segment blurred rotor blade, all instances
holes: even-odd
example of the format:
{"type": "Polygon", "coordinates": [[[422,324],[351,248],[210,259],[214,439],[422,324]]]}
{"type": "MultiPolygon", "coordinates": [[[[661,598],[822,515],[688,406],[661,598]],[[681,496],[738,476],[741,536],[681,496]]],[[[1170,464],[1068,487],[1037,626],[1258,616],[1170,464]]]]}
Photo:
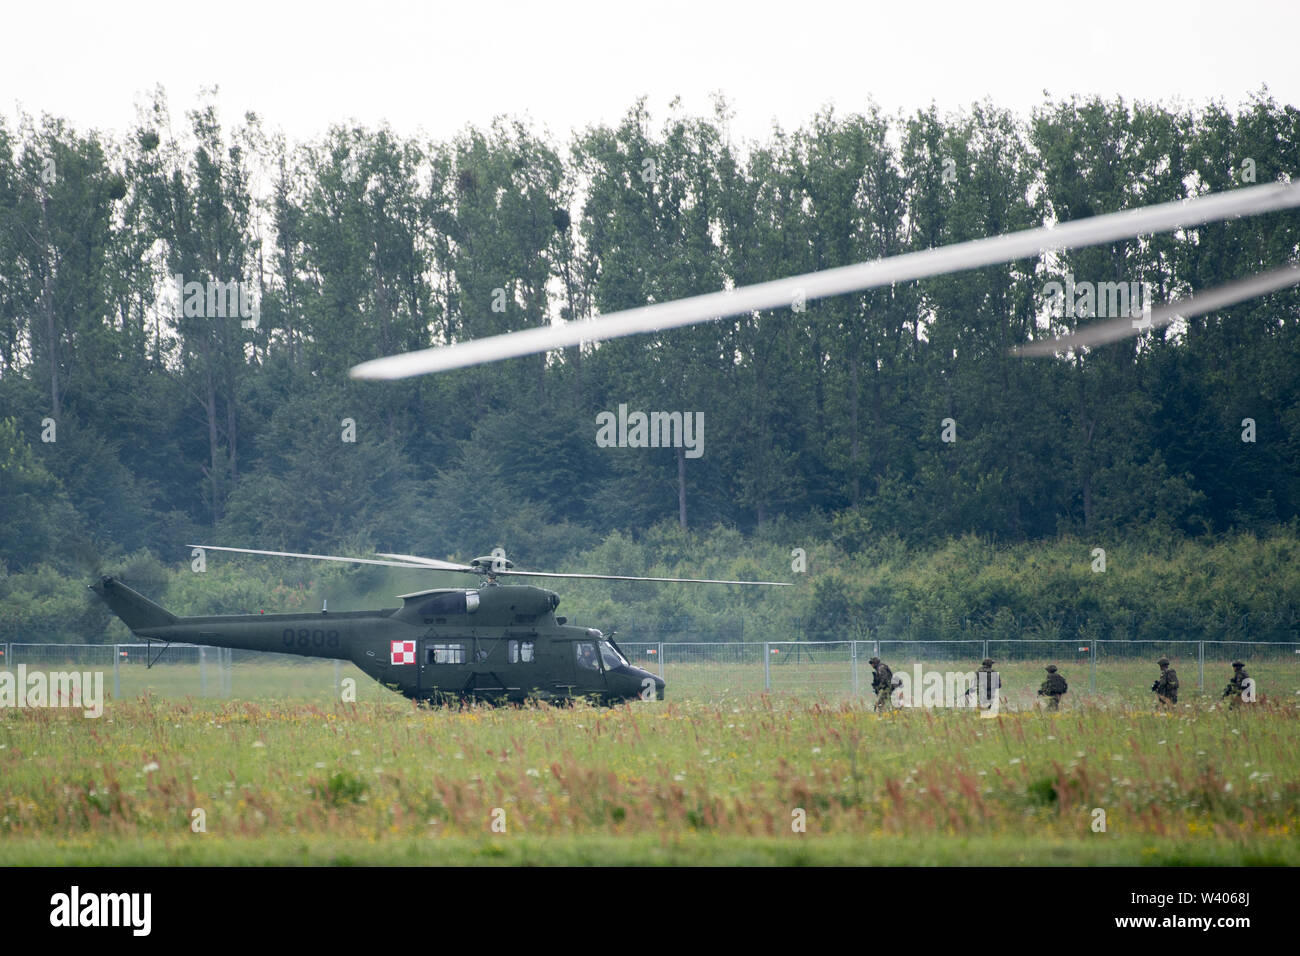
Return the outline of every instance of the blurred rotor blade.
{"type": "Polygon", "coordinates": [[[271,556],[277,556],[349,563],[355,563],[421,569],[430,569],[425,565],[406,561],[402,562],[351,557],[309,554],[238,548],[193,544],[185,547],[208,550],[271,556]]]}
{"type": "Polygon", "coordinates": [[[1164,305],[1139,318],[1127,317],[1091,324],[1057,339],[1031,342],[1012,349],[1012,354],[1029,357],[1049,355],[1081,347],[1093,347],[1135,336],[1148,329],[1166,326],[1176,319],[1197,316],[1300,283],[1300,264],[1292,263],[1287,266],[1208,290],[1164,305]]]}
{"type": "Polygon", "coordinates": [[[435,570],[470,572],[477,571],[472,566],[417,556],[410,555],[383,553],[377,553],[381,557],[410,562],[419,566],[435,570]]]}
{"type": "Polygon", "coordinates": [[[522,576],[587,579],[660,582],[673,583],[730,584],[738,585],[793,586],[788,582],[749,581],[673,578],[575,573],[560,573],[512,570],[495,571],[497,576],[522,576]]]}
{"type": "Polygon", "coordinates": [[[1240,216],[1253,215],[1300,205],[1300,184],[1270,183],[995,236],[693,297],[625,310],[587,320],[540,327],[377,359],[355,365],[348,374],[357,379],[398,379],[501,360],[575,345],[696,324],[737,314],[790,306],[794,303],[1036,256],[1054,250],[1088,246],[1240,216]]]}

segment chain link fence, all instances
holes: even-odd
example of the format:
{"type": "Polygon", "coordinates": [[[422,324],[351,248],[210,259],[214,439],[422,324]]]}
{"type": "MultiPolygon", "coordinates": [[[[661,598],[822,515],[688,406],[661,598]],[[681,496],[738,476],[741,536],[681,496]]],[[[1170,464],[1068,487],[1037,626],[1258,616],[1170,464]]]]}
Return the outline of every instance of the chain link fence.
{"type": "Polygon", "coordinates": [[[116,699],[137,697],[147,693],[165,697],[265,699],[300,699],[326,703],[340,698],[344,680],[353,680],[356,700],[381,699],[390,693],[349,662],[335,662],[290,655],[182,644],[132,644],[98,645],[13,643],[0,645],[0,670],[16,671],[19,666],[42,671],[103,671],[105,689],[116,699]]]}
{"type": "Polygon", "coordinates": [[[1156,660],[1167,656],[1179,677],[1183,697],[1199,692],[1217,696],[1232,674],[1231,661],[1242,659],[1264,695],[1291,697],[1300,694],[1300,643],[1127,640],[958,639],[927,641],[903,640],[679,644],[675,643],[619,642],[633,663],[665,678],[670,699],[708,699],[763,692],[834,696],[871,695],[871,657],[880,656],[896,674],[906,670],[915,679],[916,669],[967,672],[977,669],[984,658],[993,658],[1010,706],[1032,706],[1050,663],[1067,679],[1072,694],[1136,700],[1155,700],[1149,689],[1159,672],[1156,660]]]}
{"type": "MultiPolygon", "coordinates": [[[[1032,707],[1047,664],[1054,664],[1068,681],[1071,695],[1131,700],[1153,700],[1149,687],[1159,673],[1155,660],[1165,655],[1178,673],[1183,698],[1202,693],[1216,698],[1232,674],[1231,662],[1241,659],[1264,697],[1293,697],[1300,693],[1300,643],[1231,641],[950,639],[732,642],[619,642],[632,663],[666,679],[670,699],[714,700],[767,692],[803,696],[844,697],[871,696],[872,657],[880,656],[897,675],[905,671],[917,679],[926,670],[971,672],[987,657],[993,658],[1009,706],[1032,707]]],[[[387,699],[392,694],[351,664],[286,655],[186,645],[133,644],[95,645],[13,643],[0,645],[0,670],[15,670],[19,665],[47,671],[104,671],[106,687],[117,700],[149,693],[171,697],[337,700],[348,679],[358,701],[387,699]]]]}

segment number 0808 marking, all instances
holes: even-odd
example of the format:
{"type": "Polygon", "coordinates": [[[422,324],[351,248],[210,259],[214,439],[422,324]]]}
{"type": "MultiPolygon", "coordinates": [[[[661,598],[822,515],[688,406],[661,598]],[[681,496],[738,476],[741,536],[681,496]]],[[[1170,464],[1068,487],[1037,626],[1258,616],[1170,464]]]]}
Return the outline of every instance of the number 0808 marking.
{"type": "Polygon", "coordinates": [[[339,644],[339,634],[338,630],[298,629],[286,628],[282,634],[282,643],[287,648],[337,648],[339,644]]]}

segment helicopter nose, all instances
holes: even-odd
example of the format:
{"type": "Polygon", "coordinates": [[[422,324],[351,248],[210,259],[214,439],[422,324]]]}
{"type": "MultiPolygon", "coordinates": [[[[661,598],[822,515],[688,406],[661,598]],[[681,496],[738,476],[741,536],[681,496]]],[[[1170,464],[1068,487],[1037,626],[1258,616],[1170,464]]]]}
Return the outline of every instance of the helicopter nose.
{"type": "Polygon", "coordinates": [[[637,669],[634,675],[636,696],[644,700],[652,699],[663,700],[665,693],[665,680],[643,670],[637,669]]]}

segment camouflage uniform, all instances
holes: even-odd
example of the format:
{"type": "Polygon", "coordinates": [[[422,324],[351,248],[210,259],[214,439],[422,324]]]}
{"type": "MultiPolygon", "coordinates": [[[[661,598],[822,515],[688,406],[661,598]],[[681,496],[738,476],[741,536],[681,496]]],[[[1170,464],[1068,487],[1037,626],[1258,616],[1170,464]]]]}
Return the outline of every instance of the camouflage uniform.
{"type": "Polygon", "coordinates": [[[1158,704],[1161,708],[1176,705],[1179,686],[1179,681],[1175,670],[1170,665],[1168,658],[1161,657],[1157,662],[1161,669],[1161,674],[1153,684],[1152,689],[1158,696],[1158,704]]]}
{"type": "Polygon", "coordinates": [[[1235,708],[1243,702],[1243,694],[1245,687],[1245,682],[1250,677],[1244,669],[1244,663],[1238,660],[1233,662],[1234,673],[1226,686],[1222,698],[1230,698],[1229,703],[1230,708],[1235,708]]]}
{"type": "Polygon", "coordinates": [[[1056,665],[1047,665],[1045,669],[1048,675],[1037,692],[1039,696],[1047,697],[1047,710],[1052,711],[1059,710],[1060,697],[1068,691],[1068,685],[1063,676],[1058,673],[1056,665]]]}
{"type": "Polygon", "coordinates": [[[867,662],[873,666],[874,674],[871,686],[877,695],[875,710],[879,711],[891,708],[891,697],[893,678],[891,668],[877,657],[873,657],[867,662]]]}

